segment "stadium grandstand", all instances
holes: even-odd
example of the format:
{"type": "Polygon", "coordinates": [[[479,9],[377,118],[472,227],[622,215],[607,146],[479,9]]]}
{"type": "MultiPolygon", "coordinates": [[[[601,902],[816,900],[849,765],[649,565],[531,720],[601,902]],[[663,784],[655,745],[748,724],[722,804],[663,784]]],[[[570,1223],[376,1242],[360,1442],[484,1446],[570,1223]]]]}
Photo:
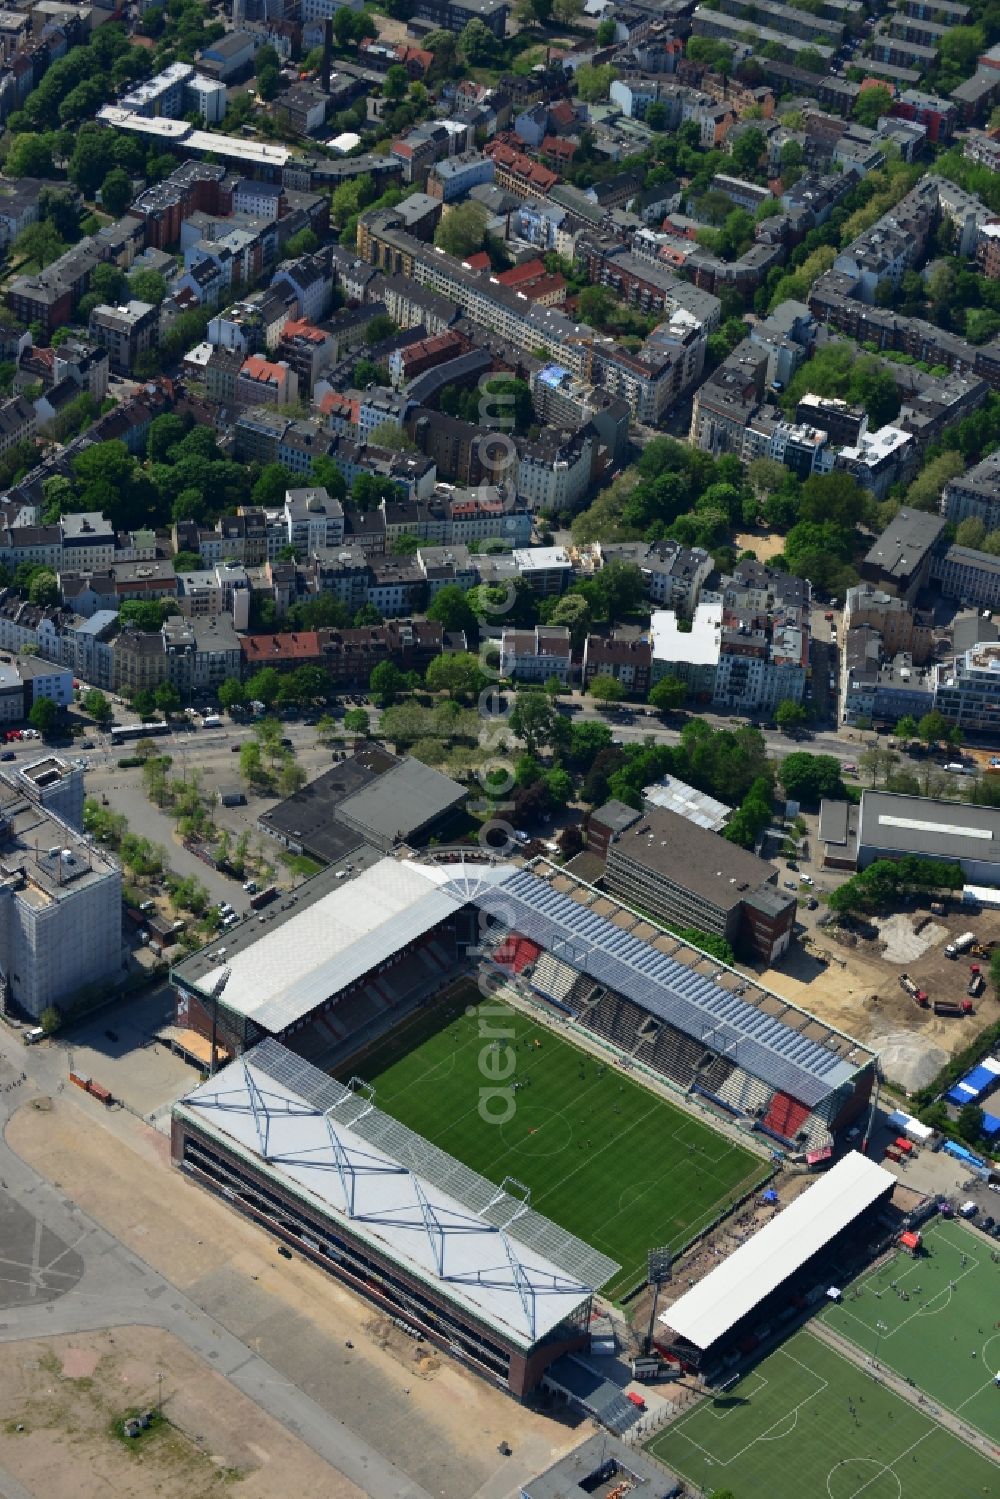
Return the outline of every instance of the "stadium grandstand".
{"type": "Polygon", "coordinates": [[[272,915],[227,935],[225,948],[208,947],[173,969],[178,1022],[237,1056],[268,1035],[330,1072],[384,1035],[463,972],[487,966],[498,983],[598,1038],[638,1071],[650,1074],[813,1164],[830,1156],[842,1134],[870,1107],[876,1060],[863,1046],[547,861],[538,859],[528,868],[448,857],[386,858],[374,853],[340,884],[338,871],[325,871],[275,908],[272,915]]]}
{"type": "Polygon", "coordinates": [[[855,1151],[851,1152],[661,1314],[655,1343],[661,1350],[711,1379],[756,1349],[780,1325],[830,1291],[831,1279],[849,1271],[855,1259],[867,1262],[873,1250],[872,1240],[887,1238],[889,1229],[879,1224],[897,1183],[891,1174],[855,1151]]]}
{"type": "Polygon", "coordinates": [[[535,1387],[553,1361],[588,1344],[593,1289],[607,1281],[619,1265],[532,1210],[513,1182],[495,1186],[374,1107],[369,1097],[341,1085],[273,1039],[267,1038],[200,1085],[173,1109],[172,1154],[176,1166],[362,1294],[368,1301],[519,1397],[535,1387]]]}

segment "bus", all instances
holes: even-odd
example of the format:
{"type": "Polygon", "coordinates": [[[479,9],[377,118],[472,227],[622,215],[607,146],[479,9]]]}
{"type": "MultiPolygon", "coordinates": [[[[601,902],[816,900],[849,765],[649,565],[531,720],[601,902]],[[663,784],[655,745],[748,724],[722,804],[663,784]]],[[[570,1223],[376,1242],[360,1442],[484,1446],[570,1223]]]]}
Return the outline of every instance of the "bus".
{"type": "Polygon", "coordinates": [[[161,737],[170,733],[170,727],[167,723],[160,721],[130,725],[122,725],[113,727],[111,731],[111,741],[113,745],[138,739],[161,737]]]}

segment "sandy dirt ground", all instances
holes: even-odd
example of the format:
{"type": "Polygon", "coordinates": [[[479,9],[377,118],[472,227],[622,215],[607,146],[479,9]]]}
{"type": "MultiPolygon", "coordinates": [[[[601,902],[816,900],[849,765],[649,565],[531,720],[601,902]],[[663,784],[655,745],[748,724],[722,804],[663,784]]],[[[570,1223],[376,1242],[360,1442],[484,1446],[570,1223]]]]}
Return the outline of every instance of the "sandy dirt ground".
{"type": "Polygon", "coordinates": [[[783,551],[785,538],[777,533],[770,533],[748,532],[734,535],[734,544],[739,552],[746,550],[753,551],[758,561],[763,562],[783,551]]]}
{"type": "Polygon", "coordinates": [[[59,1098],[48,1113],[24,1108],[10,1121],[5,1135],[12,1149],[70,1195],[76,1203],[313,1398],[396,1463],[427,1491],[448,1499],[465,1499],[489,1484],[491,1493],[503,1494],[523,1476],[541,1470],[580,1439],[580,1433],[539,1412],[523,1408],[446,1357],[432,1356],[373,1312],[369,1306],[305,1260],[279,1258],[273,1240],[170,1167],[168,1140],[137,1121],[123,1144],[120,1134],[95,1124],[81,1129],[80,1108],[59,1098]],[[501,1440],[511,1443],[516,1461],[508,1462],[496,1453],[501,1440]]]}
{"type": "Polygon", "coordinates": [[[273,1499],[276,1494],[295,1494],[300,1499],[359,1499],[362,1493],[169,1334],[155,1328],[128,1328],[6,1345],[0,1365],[0,1464],[31,1492],[47,1499],[78,1499],[82,1493],[104,1491],[128,1499],[204,1499],[222,1493],[237,1499],[273,1499]],[[164,1420],[136,1441],[123,1440],[116,1428],[125,1413],[156,1409],[161,1388],[164,1420]]]}
{"type": "Polygon", "coordinates": [[[981,912],[974,917],[959,910],[929,924],[916,934],[913,924],[927,913],[916,910],[890,918],[874,941],[845,932],[835,937],[832,928],[819,928],[812,932],[809,951],[798,951],[785,959],[781,967],[765,970],[760,977],[771,989],[880,1051],[887,1076],[910,1091],[933,1078],[949,1056],[967,1046],[980,1029],[1000,1019],[1000,1006],[991,986],[975,1004],[975,1016],[961,1019],[934,1016],[932,1008],[920,1009],[899,986],[899,974],[904,971],[934,999],[962,1000],[968,975],[968,960],[951,961],[944,956],[944,945],[962,930],[975,929],[980,942],[1000,939],[1000,912],[981,912]]]}

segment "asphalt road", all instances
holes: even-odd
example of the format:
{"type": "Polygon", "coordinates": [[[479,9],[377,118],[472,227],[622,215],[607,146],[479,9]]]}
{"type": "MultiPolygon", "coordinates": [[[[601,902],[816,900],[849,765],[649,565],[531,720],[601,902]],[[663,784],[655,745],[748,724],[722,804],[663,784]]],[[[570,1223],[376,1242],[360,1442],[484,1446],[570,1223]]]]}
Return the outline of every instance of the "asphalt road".
{"type": "MultiPolygon", "coordinates": [[[[336,1418],[303,1393],[281,1371],[257,1355],[150,1266],[76,1207],[71,1198],[24,1163],[0,1136],[0,1234],[4,1247],[4,1272],[0,1302],[0,1344],[43,1336],[66,1335],[124,1325],[156,1325],[173,1334],[373,1499],[430,1499],[428,1494],[336,1418]]],[[[17,1035],[0,1026],[0,1129],[5,1129],[9,1115],[35,1093],[53,1095],[64,1087],[63,1052],[46,1048],[26,1049],[17,1035]],[[29,1074],[25,1084],[15,1082],[23,1070],[29,1074]]],[[[33,1499],[8,1475],[0,1469],[0,1493],[7,1499],[33,1499]]]]}

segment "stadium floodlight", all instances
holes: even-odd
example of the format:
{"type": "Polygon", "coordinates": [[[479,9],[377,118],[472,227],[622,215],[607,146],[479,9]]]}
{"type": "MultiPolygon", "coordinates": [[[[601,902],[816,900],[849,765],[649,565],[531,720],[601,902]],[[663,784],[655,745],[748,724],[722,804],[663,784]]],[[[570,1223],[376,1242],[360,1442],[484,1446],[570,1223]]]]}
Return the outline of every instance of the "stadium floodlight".
{"type": "Polygon", "coordinates": [[[650,1319],[645,1344],[645,1351],[649,1354],[653,1345],[653,1331],[655,1324],[659,1292],[662,1285],[671,1279],[673,1253],[667,1245],[648,1250],[648,1279],[652,1289],[652,1297],[650,1319]]]}

